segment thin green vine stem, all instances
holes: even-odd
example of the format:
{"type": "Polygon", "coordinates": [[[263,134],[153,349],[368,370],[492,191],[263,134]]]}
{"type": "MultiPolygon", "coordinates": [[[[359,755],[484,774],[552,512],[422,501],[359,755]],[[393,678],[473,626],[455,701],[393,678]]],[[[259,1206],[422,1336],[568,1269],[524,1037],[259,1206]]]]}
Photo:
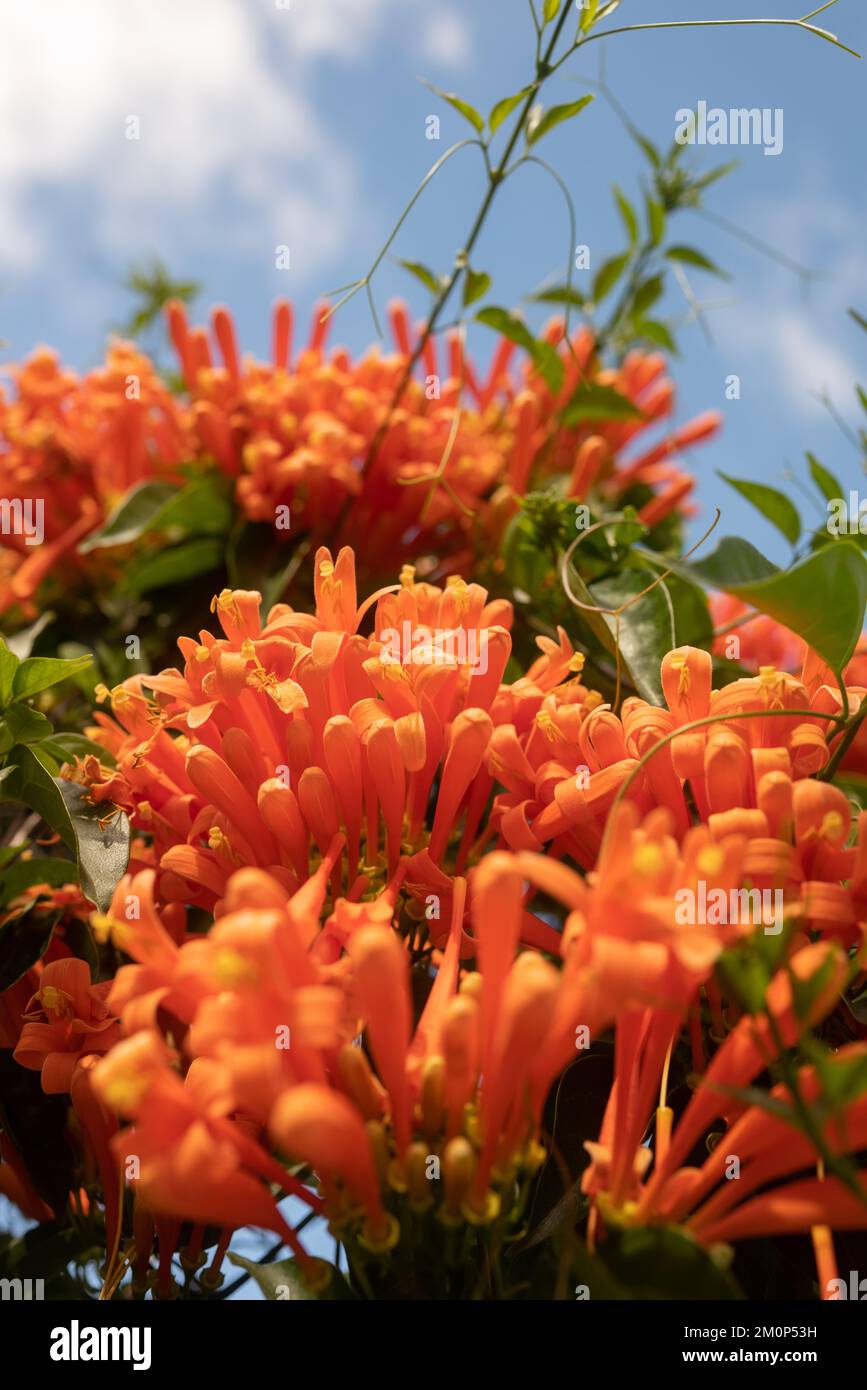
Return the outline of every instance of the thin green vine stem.
{"type": "MultiPolygon", "coordinates": [[[[857,57],[861,56],[840,42],[835,36],[806,22],[837,2],[832,0],[799,19],[773,18],[667,21],[631,25],[594,32],[579,32],[577,38],[555,62],[554,54],[571,10],[571,3],[565,4],[552,28],[550,40],[542,53],[543,29],[531,0],[530,6],[537,37],[535,80],[528,86],[526,100],[521,104],[497,167],[490,165],[487,142],[481,139],[464,141],[459,145],[478,144],[482,150],[488,175],[488,182],[484,197],[462,249],[456,254],[454,265],[434,301],[423,329],[408,359],[382,423],[373,439],[364,464],[365,471],[377,453],[389,419],[399,403],[429,340],[438,328],[444,310],[458,282],[467,269],[469,260],[500,186],[505,180],[510,160],[538,93],[546,81],[577,51],[592,41],[626,33],[660,29],[705,27],[783,26],[800,28],[816,34],[857,57]]],[[[330,309],[325,317],[329,317],[361,288],[366,288],[376,323],[370,281],[420,194],[456,147],[452,148],[427,174],[365,277],[348,287],[346,296],[330,309]]]]}
{"type": "Polygon", "coordinates": [[[831,6],[827,5],[799,19],[778,17],[774,18],[749,18],[702,20],[662,21],[636,24],[585,34],[558,62],[557,67],[578,49],[593,41],[631,32],[683,28],[767,26],[794,27],[812,33],[857,58],[862,55],[841,42],[836,36],[805,21],[831,6]]]}
{"type": "Polygon", "coordinates": [[[699,728],[728,723],[735,720],[754,718],[802,716],[813,719],[817,718],[847,727],[849,722],[845,716],[819,713],[815,709],[796,708],[741,711],[704,717],[682,725],[657,741],[640,759],[621,785],[614,798],[606,820],[606,825],[599,857],[601,858],[615,813],[636,779],[653,756],[679,736],[699,728]]]}

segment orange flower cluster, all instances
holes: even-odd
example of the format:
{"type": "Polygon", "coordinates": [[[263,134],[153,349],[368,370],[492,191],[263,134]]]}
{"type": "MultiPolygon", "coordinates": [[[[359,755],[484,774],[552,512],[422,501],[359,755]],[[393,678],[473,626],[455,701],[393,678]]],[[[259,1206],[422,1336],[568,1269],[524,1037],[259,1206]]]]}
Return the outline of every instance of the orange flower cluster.
{"type": "MultiPolygon", "coordinates": [[[[332,887],[354,900],[375,890],[394,894],[401,883],[422,906],[429,895],[450,895],[452,873],[462,871],[478,836],[488,837],[485,815],[495,776],[486,766],[495,726],[520,727],[530,743],[548,691],[556,687],[580,704],[589,693],[577,677],[584,662],[565,637],[539,640],[541,655],[523,678],[502,684],[511,649],[511,605],[488,601],[485,589],[454,576],[443,589],[417,581],[407,566],[400,581],[358,605],[352,552],[345,549],[335,560],[321,548],[314,561],[315,617],[278,603],[262,623],[259,594],[227,590],[213,602],[224,635],[179,640],[185,669],[131,680],[111,692],[112,718],[98,713],[95,735],[115,758],[111,769],[89,756],[73,770],[96,802],[111,801],[128,809],[134,827],[152,837],[148,854],[159,869],[158,898],[212,908],[222,899],[228,878],[242,865],[265,867],[292,893],[306,882],[310,868],[343,837],[332,870],[332,887]],[[358,631],[375,604],[369,637],[358,631]]],[[[528,941],[556,947],[554,930],[530,921],[528,941]]]]}
{"type": "Polygon", "coordinates": [[[215,367],[205,329],[190,329],[181,305],[170,308],[171,333],[192,400],[201,443],[238,482],[238,499],[250,519],[272,522],[279,507],[288,507],[296,524],[320,537],[352,544],[366,572],[378,573],[382,555],[418,558],[431,551],[461,570],[478,550],[472,534],[498,532],[532,482],[560,473],[569,478],[566,495],[580,501],[599,495],[615,502],[630,488],[641,484],[655,493],[640,513],[650,527],[685,503],[694,481],[678,467],[673,455],[717,432],[721,418],[713,411],[668,434],[641,454],[622,457],[636,439],[671,414],[674,395],[662,355],[632,351],[618,369],[602,369],[595,359],[593,335],[583,327],[566,343],[562,321],[553,322],[544,336],[564,361],[563,383],[555,394],[527,360],[517,382],[509,372],[516,345],[502,338],[484,378],[465,353],[458,334],[449,337],[443,366],[431,338],[422,353],[424,380],[404,378],[416,342],[403,304],[391,304],[390,321],[397,352],[385,357],[375,349],[354,365],[344,349],[325,355],[327,305],[317,305],[308,346],[291,363],[292,312],[283,301],[274,310],[272,364],[241,364],[233,324],[226,310],[215,310],[211,326],[223,364],[215,367]],[[614,389],[641,412],[635,421],[595,419],[565,427],[560,415],[581,382],[614,389]]]}
{"type": "Polygon", "coordinates": [[[182,304],[174,302],[166,315],[188,395],[175,396],[147,358],[129,343],[113,342],[104,365],[79,379],[42,348],[13,373],[16,391],[12,397],[0,392],[0,476],[4,498],[44,510],[44,542],[31,550],[21,527],[5,527],[0,538],[0,611],[29,619],[83,573],[98,581],[114,572],[100,551],[78,555],[76,548],[132,486],[153,478],[176,482],[215,467],[236,481],[237,505],[250,520],[275,523],[287,507],[291,532],[353,544],[367,573],[378,574],[383,561],[438,554],[456,570],[469,569],[477,553],[497,537],[531,481],[565,473],[570,497],[616,499],[638,484],[652,494],[640,513],[649,526],[683,506],[694,481],[678,467],[673,455],[716,432],[720,418],[712,412],[672,432],[637,456],[629,452],[634,441],[667,418],[673,409],[673,390],[662,355],[632,352],[617,370],[603,370],[594,358],[592,337],[580,329],[568,351],[560,324],[547,333],[565,361],[564,384],[555,397],[528,362],[510,376],[515,344],[501,340],[484,381],[454,336],[441,368],[432,341],[425,346],[421,377],[403,380],[414,342],[404,305],[392,305],[393,354],[371,351],[355,363],[343,348],[326,353],[325,305],[317,306],[308,345],[292,359],[292,309],[285,301],[275,305],[272,363],[242,362],[231,317],[222,307],[212,314],[213,347],[205,329],[189,327],[182,304]],[[559,414],[580,381],[613,387],[642,412],[634,422],[599,419],[565,428],[559,414]]]}
{"type": "MultiPolygon", "coordinates": [[[[96,735],[115,759],[109,769],[90,756],[73,771],[95,800],[120,804],[150,841],[160,900],[215,907],[231,874],[243,864],[269,869],[293,892],[341,833],[345,841],[333,869],[333,888],[352,897],[402,886],[423,906],[429,894],[449,896],[451,878],[493,840],[514,851],[551,849],[590,870],[596,863],[611,806],[624,795],[644,813],[666,806],[681,840],[696,814],[716,838],[740,830],[753,840],[747,872],[761,875],[843,931],[858,920],[846,888],[856,850],[845,850],[853,813],[843,792],[812,780],[827,762],[841,693],[815,661],[803,681],[772,669],[712,692],[710,655],[689,647],[670,652],[661,665],[667,710],[632,697],[617,715],[579,680],[583,661],[562,632],[558,644],[539,638],[542,655],[523,678],[502,681],[510,653],[511,606],[454,577],[443,589],[417,582],[409,566],[400,581],[358,606],[352,555],[320,550],[315,558],[316,617],[277,604],[262,623],[259,594],[227,590],[214,601],[224,636],[180,640],[185,669],[126,681],[111,693],[112,718],[99,714],[96,735]],[[358,631],[374,604],[370,636],[358,631]]],[[[527,921],[527,944],[556,946],[544,923],[527,921]]],[[[850,688],[850,711],[856,710],[865,689],[850,688]]]]}
{"type": "MultiPolygon", "coordinates": [[[[675,1222],[705,1246],[750,1235],[812,1230],[823,1278],[835,1273],[828,1226],[863,1228],[867,1206],[835,1170],[799,1177],[816,1160],[813,1142],[783,1119],[786,1108],[826,1092],[827,1075],[807,1066],[775,1091],[776,1112],[746,1105],[740,1091],[832,1011],[842,988],[867,965],[867,812],[857,822],[842,790],[819,779],[839,739],[840,715],[858,710],[865,688],[841,689],[812,654],[798,677],[769,667],[714,692],[711,655],[685,646],[662,661],[663,708],[633,697],[617,713],[581,682],[583,660],[565,636],[538,639],[541,654],[524,676],[509,681],[511,605],[454,575],[441,587],[417,581],[413,567],[360,603],[352,551],[319,549],[314,560],[315,614],[278,604],[263,616],[258,593],[226,589],[212,603],[221,632],[179,639],[184,668],[117,685],[91,734],[107,751],[67,768],[96,802],[124,806],[139,837],[108,912],[91,917],[93,933],[128,959],[110,983],[91,986],[87,964],[62,958],[30,971],[32,998],[8,999],[4,1023],[21,1064],[41,1071],[45,1090],[67,1089],[104,1192],[109,1287],[120,1276],[121,1174],[134,1192],[134,1279],[144,1288],[156,1236],[161,1296],[170,1296],[172,1259],[183,1226],[193,1225],[183,1259],[199,1269],[206,1226],[222,1232],[204,1283],[214,1285],[234,1229],[251,1224],[274,1232],[295,1252],[312,1286],[328,1276],[309,1256],[279,1203],[288,1194],[328,1221],[362,1276],[423,1222],[432,1259],[452,1269],[469,1239],[516,1240],[534,1182],[551,1157],[542,1114],[552,1085],[581,1050],[613,1028],[616,1075],[584,1178],[591,1246],[619,1226],[675,1222]],[[780,938],[762,1013],[752,1013],[717,973],[721,958],[766,935],[780,938]],[[699,1088],[677,1123],[665,1097],[671,1052],[686,1029],[699,1088]],[[691,1167],[696,1140],[721,1121],[746,1181],[727,1184],[722,1151],[691,1167]],[[718,1048],[708,1062],[702,1015],[718,1048]],[[653,1149],[642,1141],[656,1113],[653,1149]]],[[[867,1047],[853,1042],[827,1064],[839,1068],[838,1104],[816,1108],[827,1162],[845,1161],[867,1137],[867,1099],[842,1084],[867,1047]]],[[[35,1197],[15,1174],[15,1189],[32,1208],[35,1197]]]]}
{"type": "MultiPolygon", "coordinates": [[[[54,353],[41,348],[13,375],[17,394],[10,400],[0,388],[0,487],[3,497],[30,509],[32,521],[39,507],[43,540],[32,548],[23,530],[5,526],[0,539],[0,615],[13,608],[30,619],[63,589],[82,562],[75,549],[130,488],[151,477],[180,482],[179,465],[191,458],[191,438],[181,408],[146,356],[129,343],[114,342],[103,365],[81,379],[61,368],[54,353]]],[[[91,556],[87,565],[99,565],[91,556]]]]}

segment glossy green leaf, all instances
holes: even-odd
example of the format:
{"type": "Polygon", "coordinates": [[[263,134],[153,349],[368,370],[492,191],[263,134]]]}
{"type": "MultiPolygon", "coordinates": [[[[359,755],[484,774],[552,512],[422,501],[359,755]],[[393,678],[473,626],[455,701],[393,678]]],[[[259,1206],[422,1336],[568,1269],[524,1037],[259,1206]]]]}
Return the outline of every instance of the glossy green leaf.
{"type": "Polygon", "coordinates": [[[867,604],[867,561],[858,546],[846,539],[822,548],[787,570],[776,570],[749,542],[727,537],[711,557],[688,568],[715,587],[725,589],[795,631],[838,672],[849,662],[861,633],[867,604]]]}
{"type": "Polygon", "coordinates": [[[808,452],[806,456],[807,458],[811,477],[827,501],[838,499],[844,496],[842,486],[837,480],[815,457],[812,453],[808,452]]]}
{"type": "Polygon", "coordinates": [[[579,22],[579,32],[587,32],[595,20],[599,4],[599,0],[587,0],[587,3],[580,6],[581,10],[581,16],[579,22]]]}
{"type": "Polygon", "coordinates": [[[47,657],[30,657],[21,662],[14,674],[12,689],[12,698],[17,701],[27,698],[81,672],[91,665],[93,659],[89,654],[69,660],[47,657]]]}
{"type": "Polygon", "coordinates": [[[534,145],[546,134],[551,130],[562,123],[575,117],[593,101],[593,94],[587,94],[576,101],[556,106],[544,112],[541,118],[528,133],[527,139],[529,145],[534,145]]]}
{"type": "Polygon", "coordinates": [[[171,484],[151,481],[137,484],[120,499],[99,530],[90,534],[78,547],[80,553],[85,554],[99,548],[126,544],[137,539],[148,530],[161,509],[180,490],[171,484]]]}
{"type": "Polygon", "coordinates": [[[0,638],[0,707],[5,706],[11,698],[12,694],[14,676],[19,664],[19,659],[8,647],[4,639],[0,638]]]}
{"type": "Polygon", "coordinates": [[[0,901],[6,905],[25,890],[44,883],[53,886],[78,883],[78,876],[76,864],[69,860],[40,856],[27,859],[20,857],[4,870],[0,884],[0,901]]]}
{"type": "Polygon", "coordinates": [[[459,97],[454,93],[445,92],[428,81],[423,79],[424,85],[459,112],[476,130],[480,135],[484,129],[484,120],[480,113],[469,103],[459,97]]]}
{"type": "Polygon", "coordinates": [[[681,245],[667,247],[665,253],[666,257],[670,260],[686,264],[725,279],[731,278],[703,253],[692,247],[681,245]]]}
{"type": "Polygon", "coordinates": [[[747,586],[783,573],[748,541],[735,537],[724,537],[711,554],[686,568],[713,587],[725,589],[732,587],[747,586]]]}
{"type": "Polygon", "coordinates": [[[627,398],[613,388],[596,382],[581,381],[562,412],[563,423],[572,426],[586,420],[637,420],[643,418],[640,410],[627,398]]]}
{"type": "Polygon", "coordinates": [[[664,288],[664,276],[659,273],[643,281],[636,291],[629,311],[636,317],[640,318],[644,314],[653,306],[662,295],[664,288]]]}
{"type": "Polygon", "coordinates": [[[786,494],[772,487],[745,479],[736,479],[720,471],[718,475],[748,501],[778,529],[793,545],[797,543],[801,533],[801,520],[797,509],[786,494]]]}
{"type": "Polygon", "coordinates": [[[53,732],[53,725],[43,714],[25,704],[17,703],[9,706],[5,712],[3,721],[10,734],[12,742],[33,743],[50,736],[53,732]]]}
{"type": "Polygon", "coordinates": [[[37,811],[76,856],[79,881],[83,894],[102,911],[107,910],[117,882],[126,869],[129,852],[129,823],[126,815],[109,804],[91,805],[85,798],[85,788],[52,775],[53,761],[41,752],[39,745],[32,746],[16,745],[10,757],[16,764],[15,774],[5,784],[4,793],[37,811]]]}
{"type": "Polygon", "coordinates": [[[666,324],[658,320],[651,320],[644,318],[634,321],[634,328],[637,335],[644,338],[673,355],[677,355],[677,347],[676,342],[670,330],[666,324]]]}
{"type": "Polygon", "coordinates": [[[659,245],[664,235],[665,227],[665,209],[659,202],[648,197],[646,201],[646,210],[648,226],[648,230],[652,245],[659,245]]]}
{"type": "Polygon", "coordinates": [[[536,339],[522,319],[505,309],[497,306],[488,306],[477,313],[476,320],[494,330],[523,348],[531,357],[540,374],[556,395],[562,385],[564,370],[563,362],[551,344],[536,339]]]}
{"type": "Polygon", "coordinates": [[[434,272],[420,262],[400,259],[398,263],[424,285],[429,292],[435,296],[439,294],[442,287],[434,272]]]}
{"type": "Polygon", "coordinates": [[[484,272],[477,272],[468,267],[464,283],[463,298],[463,307],[468,307],[479,300],[486,294],[492,283],[491,276],[484,272]]]}
{"type": "Polygon", "coordinates": [[[119,585],[120,592],[141,594],[150,590],[180,583],[217,568],[223,561],[223,543],[219,538],[201,537],[170,547],[139,556],[128,569],[119,585]]]}
{"type": "Polygon", "coordinates": [[[231,525],[233,514],[224,479],[216,474],[194,479],[180,489],[159,483],[141,483],[123,498],[102,529],[87,538],[78,549],[84,554],[95,549],[128,544],[154,532],[174,532],[199,536],[225,534],[231,525]]]}
{"type": "MultiPolygon", "coordinates": [[[[673,605],[664,581],[621,613],[618,618],[607,615],[603,618],[614,640],[619,636],[620,650],[632,681],[642,698],[657,706],[665,705],[661,682],[660,668],[663,657],[676,645],[673,605]]],[[[610,609],[617,608],[646,589],[657,576],[652,572],[629,569],[588,586],[593,602],[610,609]]]]}
{"type": "Polygon", "coordinates": [[[528,297],[532,302],[571,305],[570,306],[579,308],[584,306],[585,298],[574,286],[567,286],[555,286],[538,292],[528,297]]]}
{"type": "Polygon", "coordinates": [[[594,278],[592,288],[592,298],[595,303],[599,303],[612,289],[626,269],[631,259],[632,253],[629,251],[607,259],[598,270],[594,278]]]}
{"type": "Polygon", "coordinates": [[[622,218],[631,244],[635,245],[639,237],[639,223],[637,214],[633,206],[619,187],[615,185],[613,190],[617,206],[622,218]]]}
{"type": "Polygon", "coordinates": [[[529,96],[532,87],[525,87],[519,91],[498,101],[491,110],[488,120],[489,127],[492,135],[497,130],[516,107],[529,96]]]}
{"type": "Polygon", "coordinates": [[[104,766],[115,767],[115,756],[107,749],[82,734],[71,732],[61,732],[57,733],[53,732],[42,740],[41,747],[47,753],[60,765],[91,755],[97,757],[104,766]]]}

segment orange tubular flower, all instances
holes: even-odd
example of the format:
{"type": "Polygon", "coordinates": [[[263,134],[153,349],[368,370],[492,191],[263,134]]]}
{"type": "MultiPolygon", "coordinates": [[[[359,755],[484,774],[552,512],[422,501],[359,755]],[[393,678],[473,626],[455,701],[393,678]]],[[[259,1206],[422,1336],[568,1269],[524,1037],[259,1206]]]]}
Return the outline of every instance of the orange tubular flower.
{"type": "MultiPolygon", "coordinates": [[[[335,562],[324,548],[315,555],[316,615],[307,615],[279,603],[262,622],[258,594],[225,590],[213,604],[225,636],[202,632],[198,642],[180,639],[185,669],[127,681],[111,693],[113,720],[99,714],[96,735],[117,758],[110,772],[88,756],[73,772],[97,802],[108,798],[126,807],[137,830],[151,835],[156,878],[143,891],[144,899],[196,905],[222,914],[227,882],[241,865],[265,869],[292,895],[328,855],[332,904],[342,891],[351,902],[372,892],[402,896],[417,918],[433,893],[439,910],[427,914],[432,940],[441,943],[454,872],[462,872],[483,829],[494,776],[484,763],[498,722],[517,715],[525,726],[553,689],[582,665],[564,636],[559,646],[540,638],[543,653],[525,678],[511,686],[501,684],[510,653],[511,605],[488,601],[485,589],[454,577],[442,588],[417,582],[407,566],[398,583],[358,604],[352,554],[344,549],[335,562]],[[373,629],[368,637],[358,631],[367,618],[373,629]]],[[[136,955],[157,989],[172,946],[150,932],[147,960],[141,954],[144,925],[131,934],[136,955]]],[[[557,951],[558,934],[544,923],[532,923],[533,943],[557,951]]],[[[577,702],[588,692],[570,680],[566,687],[577,702]]],[[[336,919],[329,934],[343,930],[336,919]]]]}
{"type": "MultiPolygon", "coordinates": [[[[260,1177],[320,1203],[264,1152],[256,1137],[266,1128],[283,1155],[312,1165],[329,1217],[340,1229],[355,1229],[369,1249],[390,1249],[401,1233],[394,1202],[429,1205],[437,1191],[422,1160],[432,1154],[444,1162],[441,1214],[446,1225],[462,1219],[478,1225],[499,1218],[501,1191],[533,1173],[544,1155],[536,1140],[542,1104],[580,1017],[581,995],[570,972],[561,974],[535,954],[516,955],[523,914],[522,863],[497,855],[478,870],[470,914],[480,949],[480,973],[458,987],[466,881],[456,879],[446,952],[417,1028],[412,1032],[408,952],[388,921],[376,921],[372,904],[360,904],[347,956],[334,966],[318,966],[309,933],[311,907],[316,919],[332,866],[324,860],[313,900],[305,888],[287,903],[280,883],[258,870],[242,869],[229,879],[223,914],[207,938],[189,938],[178,948],[173,980],[197,979],[201,993],[182,1048],[185,1082],[171,1068],[172,1056],[157,1028],[181,1034],[167,1011],[117,1046],[93,1073],[101,1101],[134,1124],[111,1141],[115,1155],[140,1159],[136,1189],[149,1211],[198,1222],[251,1223],[286,1232],[260,1177]],[[352,1042],[361,1023],[369,1040],[372,1064],[352,1042]],[[465,1131],[470,1135],[469,1163],[450,1146],[465,1131]],[[218,1147],[205,1177],[197,1169],[207,1143],[218,1147]]],[[[123,976],[141,969],[130,965],[117,978],[121,993],[128,988],[123,976]]],[[[162,1002],[179,997],[173,986],[162,1002]]]]}
{"type": "MultiPolygon", "coordinates": [[[[588,1145],[593,1162],[583,1177],[583,1189],[593,1197],[604,1220],[632,1224],[660,1218],[701,1194],[704,1184],[687,1182],[688,1174],[679,1167],[716,1118],[742,1110],[731,1097],[731,1088],[748,1086],[784,1047],[790,1047],[833,1008],[849,969],[847,959],[836,944],[818,942],[794,952],[787,969],[776,974],[767,992],[766,1005],[770,1018],[745,1015],[725,1040],[706,1069],[699,1086],[670,1137],[671,1112],[662,1105],[658,1113],[657,1158],[651,1180],[643,1182],[653,1155],[639,1146],[659,1090],[665,1052],[652,1052],[648,1045],[651,1033],[640,1039],[629,1066],[618,1072],[616,1085],[606,1113],[599,1145],[588,1145]],[[806,1009],[795,998],[793,982],[815,981],[806,1009]],[[629,1115],[629,1127],[617,1123],[618,1114],[629,1115]]],[[[726,1142],[720,1152],[745,1154],[726,1142]]],[[[786,1159],[780,1159],[778,1172],[786,1172],[786,1159]]],[[[623,1023],[618,1021],[618,1048],[623,1023]]]]}
{"type": "Polygon", "coordinates": [[[9,400],[0,389],[0,468],[5,496],[42,515],[42,543],[32,546],[23,532],[0,535],[0,614],[12,610],[22,618],[32,618],[51,597],[76,580],[85,565],[103,571],[104,563],[76,554],[76,545],[101,524],[110,509],[134,485],[154,476],[180,483],[179,465],[190,456],[190,436],[183,419],[183,411],[146,357],[131,344],[117,341],[109,349],[105,364],[82,379],[60,368],[53,354],[41,348],[13,375],[18,395],[9,400]]]}
{"type": "Polygon", "coordinates": [[[389,314],[396,351],[384,357],[375,349],[355,364],[343,348],[326,354],[326,303],[316,307],[308,344],[292,358],[292,306],[281,300],[274,309],[272,364],[241,362],[231,315],[221,307],[212,313],[213,346],[204,329],[190,329],[182,304],[168,306],[169,328],[190,397],[200,448],[237,479],[237,498],[248,518],[273,523],[280,507],[290,509],[292,524],[323,538],[351,541],[367,573],[380,573],[382,555],[397,559],[434,553],[460,569],[477,547],[474,530],[498,534],[534,475],[566,474],[569,496],[579,500],[598,495],[617,500],[629,489],[660,490],[647,507],[650,526],[681,506],[693,483],[674,463],[674,455],[717,432],[720,420],[713,412],[674,431],[644,453],[624,461],[620,454],[672,412],[673,393],[661,355],[633,351],[618,370],[601,370],[589,331],[580,328],[568,349],[560,322],[552,322],[545,334],[564,362],[564,382],[555,397],[527,361],[516,378],[508,373],[516,346],[502,339],[483,380],[454,334],[447,340],[445,364],[439,363],[433,339],[426,343],[418,377],[403,381],[415,339],[404,304],[392,303],[389,314]],[[581,379],[613,387],[641,409],[638,423],[602,422],[551,431],[553,417],[568,401],[581,379]]]}
{"type": "Polygon", "coordinates": [[[38,988],[29,1002],[24,1024],[14,1052],[15,1060],[29,1069],[42,1072],[42,1089],[50,1095],[68,1091],[78,1061],[89,1054],[107,1052],[121,1036],[117,1021],[110,1015],[106,1002],[110,984],[91,985],[89,965],[80,959],[70,957],[50,963],[42,972],[38,988]]]}

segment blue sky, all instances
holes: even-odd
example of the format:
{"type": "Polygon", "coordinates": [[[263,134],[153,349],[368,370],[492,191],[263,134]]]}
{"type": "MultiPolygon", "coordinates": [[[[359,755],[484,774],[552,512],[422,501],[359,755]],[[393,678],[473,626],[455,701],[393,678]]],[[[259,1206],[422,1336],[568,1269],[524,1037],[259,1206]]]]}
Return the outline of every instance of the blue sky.
{"type": "MultiPolygon", "coordinates": [[[[235,312],[245,350],[265,352],[270,301],[279,293],[293,298],[305,322],[318,292],[364,272],[406,198],[436,157],[467,129],[416,80],[423,74],[483,108],[526,82],[533,59],[527,0],[291,0],[288,9],[271,0],[98,0],[0,0],[0,332],[12,361],[44,341],[81,369],[97,361],[108,330],[130,307],[119,284],[131,263],[158,253],[175,273],[204,283],[199,308],[225,301],[235,312]],[[425,117],[438,111],[443,124],[440,144],[425,139],[425,117]],[[274,247],[290,245],[291,270],[275,270],[274,247]],[[124,136],[131,114],[141,122],[138,142],[124,136]]],[[[689,152],[699,159],[741,155],[741,168],[713,191],[708,206],[817,272],[806,294],[797,277],[687,213],[677,239],[696,243],[733,274],[730,285],[694,278],[703,296],[726,302],[710,312],[712,346],[693,324],[682,333],[683,359],[674,365],[680,419],[712,406],[725,410],[726,428],[719,442],[693,455],[703,506],[724,505],[724,529],[746,534],[780,561],[786,553],[778,537],[715,477],[716,468],[784,486],[787,466],[804,475],[803,450],[810,448],[850,486],[861,476],[858,457],[815,395],[827,388],[844,418],[858,419],[852,383],[867,378],[867,340],[844,313],[849,303],[867,309],[862,132],[867,112],[864,64],[803,32],[779,28],[642,33],[595,44],[555,77],[547,104],[580,96],[605,48],[607,83],[642,129],[663,146],[672,138],[677,108],[696,105],[783,108],[785,148],[777,158],[752,147],[689,152]],[[725,401],[725,379],[734,372],[741,377],[741,400],[725,401]]],[[[526,169],[504,191],[474,259],[494,277],[493,302],[512,305],[559,272],[569,240],[562,205],[540,171],[526,169]]],[[[632,193],[642,172],[640,157],[609,108],[599,99],[579,120],[547,136],[545,154],[566,178],[579,209],[579,234],[596,264],[623,242],[608,190],[613,178],[632,193]]],[[[442,173],[401,233],[396,253],[444,269],[465,235],[482,190],[476,152],[470,149],[442,173]]],[[[670,19],[796,14],[806,0],[624,0],[614,24],[670,19]]],[[[843,0],[819,21],[867,51],[867,20],[861,0],[843,0]]],[[[360,296],[335,323],[334,339],[360,351],[374,337],[369,312],[360,296]]],[[[374,283],[379,307],[401,292],[421,317],[426,292],[388,262],[374,283]]],[[[479,327],[473,346],[484,358],[490,335],[479,327]]]]}

